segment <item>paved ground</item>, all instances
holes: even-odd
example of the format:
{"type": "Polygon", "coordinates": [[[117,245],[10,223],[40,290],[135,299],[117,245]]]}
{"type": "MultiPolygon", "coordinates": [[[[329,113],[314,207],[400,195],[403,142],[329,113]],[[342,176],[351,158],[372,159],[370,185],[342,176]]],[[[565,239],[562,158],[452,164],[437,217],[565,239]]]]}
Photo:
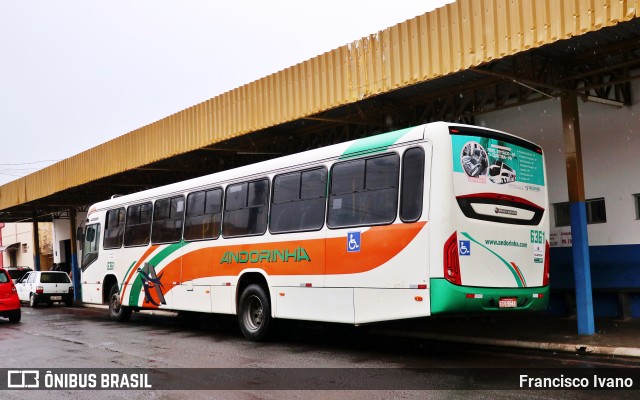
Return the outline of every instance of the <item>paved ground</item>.
{"type": "MultiPolygon", "coordinates": [[[[129,368],[143,369],[161,373],[165,383],[181,387],[216,382],[221,379],[237,390],[197,391],[180,392],[167,390],[90,392],[65,390],[32,392],[16,391],[0,392],[0,399],[121,399],[217,398],[248,399],[328,398],[366,399],[407,398],[514,398],[567,399],[600,398],[602,394],[596,391],[505,390],[501,385],[507,374],[509,382],[517,380],[517,374],[526,373],[532,368],[542,368],[545,373],[560,374],[575,371],[592,375],[606,369],[618,374],[631,374],[640,384],[640,373],[628,373],[640,367],[640,358],[592,354],[588,348],[575,350],[582,342],[600,348],[634,348],[638,324],[634,321],[623,322],[603,321],[598,323],[600,334],[586,338],[575,335],[575,319],[547,319],[539,316],[490,318],[445,318],[397,322],[356,329],[342,325],[291,322],[283,325],[280,339],[267,343],[250,343],[240,335],[235,319],[204,317],[187,324],[172,313],[135,313],[130,323],[120,324],[109,321],[106,308],[95,308],[54,306],[34,309],[24,308],[23,323],[13,325],[0,320],[0,344],[4,350],[0,368],[40,368],[44,369],[80,368],[85,371],[107,368],[123,371],[129,368]],[[570,352],[515,349],[517,343],[533,344],[540,350],[542,343],[564,345],[570,352]],[[297,382],[305,382],[303,388],[316,386],[350,388],[365,384],[379,390],[298,390],[297,382]],[[286,390],[266,390],[264,384],[278,380],[286,390]],[[393,384],[398,378],[406,382],[394,389],[393,384]],[[218,374],[211,378],[212,369],[218,374]]],[[[634,392],[616,391],[607,395],[614,398],[635,398],[634,392]]]]}

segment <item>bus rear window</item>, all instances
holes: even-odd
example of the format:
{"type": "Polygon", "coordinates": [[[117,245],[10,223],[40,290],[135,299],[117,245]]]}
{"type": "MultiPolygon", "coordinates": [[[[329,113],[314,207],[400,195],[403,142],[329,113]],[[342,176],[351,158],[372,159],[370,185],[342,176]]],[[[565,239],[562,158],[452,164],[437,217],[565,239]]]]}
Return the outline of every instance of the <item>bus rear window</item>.
{"type": "Polygon", "coordinates": [[[543,152],[539,146],[517,137],[494,131],[485,130],[480,128],[459,127],[451,126],[451,131],[454,193],[462,210],[467,217],[493,221],[520,224],[538,224],[546,206],[546,194],[543,152]]]}

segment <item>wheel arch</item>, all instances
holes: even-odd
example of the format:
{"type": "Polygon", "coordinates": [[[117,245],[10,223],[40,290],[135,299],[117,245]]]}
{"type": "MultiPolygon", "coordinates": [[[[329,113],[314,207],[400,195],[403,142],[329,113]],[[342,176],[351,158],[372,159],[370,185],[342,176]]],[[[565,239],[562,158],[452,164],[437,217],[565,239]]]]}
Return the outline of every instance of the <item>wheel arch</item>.
{"type": "Polygon", "coordinates": [[[239,304],[240,298],[245,288],[252,284],[257,284],[261,286],[265,291],[269,298],[271,303],[271,313],[273,317],[275,313],[274,310],[274,300],[268,284],[267,276],[261,271],[255,270],[248,270],[250,271],[245,271],[240,274],[236,288],[235,299],[235,313],[238,314],[239,304]]]}
{"type": "Polygon", "coordinates": [[[118,285],[118,281],[114,274],[106,275],[103,281],[102,290],[102,303],[104,304],[109,302],[109,296],[111,288],[114,285],[118,285]]]}

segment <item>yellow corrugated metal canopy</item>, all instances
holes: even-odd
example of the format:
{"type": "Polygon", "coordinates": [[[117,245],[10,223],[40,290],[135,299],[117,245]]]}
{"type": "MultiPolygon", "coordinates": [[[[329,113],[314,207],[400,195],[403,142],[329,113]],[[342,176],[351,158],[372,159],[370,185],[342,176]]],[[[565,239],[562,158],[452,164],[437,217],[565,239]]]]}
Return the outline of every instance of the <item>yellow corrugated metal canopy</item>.
{"type": "Polygon", "coordinates": [[[108,176],[248,133],[294,120],[406,86],[450,74],[526,50],[617,24],[637,17],[640,0],[459,0],[454,3],[404,22],[225,93],[0,187],[0,210],[25,203],[108,176]]]}

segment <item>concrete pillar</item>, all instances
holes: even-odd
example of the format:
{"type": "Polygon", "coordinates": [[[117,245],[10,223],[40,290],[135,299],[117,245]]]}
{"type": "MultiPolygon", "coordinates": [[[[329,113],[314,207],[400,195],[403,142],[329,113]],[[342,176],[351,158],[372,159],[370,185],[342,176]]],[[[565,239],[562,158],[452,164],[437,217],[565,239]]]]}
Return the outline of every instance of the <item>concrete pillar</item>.
{"type": "Polygon", "coordinates": [[[595,331],[594,323],[591,279],[585,196],[581,151],[580,129],[577,96],[575,92],[567,92],[561,98],[561,103],[564,137],[564,144],[566,159],[566,166],[570,211],[572,239],[572,246],[576,299],[578,334],[583,335],[593,335],[595,331]]]}

